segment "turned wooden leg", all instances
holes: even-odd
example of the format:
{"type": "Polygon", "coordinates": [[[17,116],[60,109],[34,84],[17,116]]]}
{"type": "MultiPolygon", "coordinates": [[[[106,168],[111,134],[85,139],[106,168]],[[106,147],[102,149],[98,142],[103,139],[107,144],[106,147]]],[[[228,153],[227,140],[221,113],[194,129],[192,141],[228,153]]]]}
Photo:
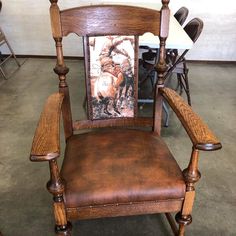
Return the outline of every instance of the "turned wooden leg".
{"type": "Polygon", "coordinates": [[[179,225],[179,227],[177,235],[180,236],[184,236],[185,234],[185,226],[190,224],[192,222],[192,218],[191,215],[182,215],[180,211],[179,213],[177,213],[175,217],[176,221],[179,225]]]}
{"type": "Polygon", "coordinates": [[[57,236],[71,236],[71,233],[72,227],[71,223],[67,221],[66,213],[65,208],[64,199],[63,201],[63,196],[58,196],[53,198],[54,200],[54,209],[55,223],[56,221],[55,228],[55,232],[57,236]]]}
{"type": "Polygon", "coordinates": [[[198,158],[199,150],[193,148],[191,159],[187,168],[183,170],[183,173],[186,184],[186,193],[181,212],[177,213],[175,218],[177,223],[179,224],[178,236],[184,236],[185,234],[185,226],[190,224],[192,221],[192,216],[191,216],[195,195],[195,189],[194,184],[200,179],[201,175],[199,171],[198,170],[198,158]]]}
{"type": "Polygon", "coordinates": [[[60,177],[57,163],[55,159],[49,161],[50,173],[51,178],[47,184],[47,188],[48,190],[53,196],[54,203],[53,203],[55,222],[55,232],[57,236],[71,236],[71,233],[72,227],[71,223],[67,221],[66,210],[63,197],[64,189],[64,185],[63,181],[60,177]]]}

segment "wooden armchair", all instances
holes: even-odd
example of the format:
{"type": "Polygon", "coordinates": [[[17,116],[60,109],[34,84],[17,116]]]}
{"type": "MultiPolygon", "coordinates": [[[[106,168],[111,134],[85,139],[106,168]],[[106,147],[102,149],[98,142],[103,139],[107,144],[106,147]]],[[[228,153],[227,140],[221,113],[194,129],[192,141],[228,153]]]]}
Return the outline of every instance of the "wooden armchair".
{"type": "Polygon", "coordinates": [[[56,43],[57,64],[54,70],[59,78],[59,92],[52,95],[48,98],[38,124],[33,141],[30,160],[35,162],[48,161],[50,169],[50,179],[47,185],[47,189],[53,196],[56,235],[71,235],[71,220],[144,214],[165,213],[175,235],[184,235],[185,225],[191,223],[191,215],[195,191],[194,183],[201,177],[198,168],[198,157],[200,149],[210,151],[220,149],[221,145],[209,129],[184,101],[179,95],[170,89],[164,87],[164,74],[166,69],[165,58],[165,42],[168,35],[169,13],[168,0],[161,1],[163,5],[160,11],[128,6],[108,5],[81,7],[60,11],[56,0],[52,0],[50,9],[53,37],[56,43]],[[137,102],[138,36],[148,31],[160,37],[160,55],[156,68],[158,72],[158,81],[155,86],[155,98],[153,118],[143,118],[137,116],[137,102]],[[62,38],[70,33],[75,33],[83,37],[85,58],[88,120],[72,121],[69,92],[66,75],[69,71],[64,62],[62,48],[62,38]],[[193,148],[188,167],[182,171],[160,135],[161,131],[162,102],[164,97],[177,114],[192,142],[193,148]],[[56,160],[60,155],[60,116],[62,112],[66,145],[63,163],[60,171],[56,160]],[[178,230],[170,212],[178,212],[175,219],[179,225],[178,230]],[[139,127],[151,127],[148,131],[139,127]],[[79,133],[78,131],[87,129],[79,133]]]}

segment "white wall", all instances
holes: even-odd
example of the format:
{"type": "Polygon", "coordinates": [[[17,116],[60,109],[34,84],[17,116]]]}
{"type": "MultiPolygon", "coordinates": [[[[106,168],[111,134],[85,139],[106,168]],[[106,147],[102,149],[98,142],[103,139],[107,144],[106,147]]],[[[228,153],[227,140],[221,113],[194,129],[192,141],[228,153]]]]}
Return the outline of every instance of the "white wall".
{"type": "MultiPolygon", "coordinates": [[[[227,0],[223,1],[217,0],[200,0],[196,1],[190,0],[170,0],[170,7],[173,13],[182,6],[189,8],[190,13],[187,21],[194,17],[200,17],[204,22],[204,29],[199,39],[188,54],[188,59],[197,60],[217,60],[236,61],[236,5],[234,0],[227,0]]],[[[49,13],[50,2],[46,0],[2,0],[3,6],[0,16],[0,25],[7,36],[16,54],[27,55],[55,55],[54,42],[51,36],[49,13]]],[[[64,40],[64,54],[68,56],[82,56],[82,50],[79,46],[80,39],[71,34],[68,39],[64,40]]],[[[95,3],[103,2],[102,0],[98,1],[73,0],[59,0],[59,5],[61,9],[80,5],[85,5],[92,2],[95,3]]],[[[129,2],[144,2],[139,0],[129,0],[129,2]]],[[[154,2],[154,0],[146,0],[145,2],[154,2]]],[[[120,3],[126,0],[119,0],[120,3]]],[[[1,48],[4,53],[6,51],[1,48]]]]}

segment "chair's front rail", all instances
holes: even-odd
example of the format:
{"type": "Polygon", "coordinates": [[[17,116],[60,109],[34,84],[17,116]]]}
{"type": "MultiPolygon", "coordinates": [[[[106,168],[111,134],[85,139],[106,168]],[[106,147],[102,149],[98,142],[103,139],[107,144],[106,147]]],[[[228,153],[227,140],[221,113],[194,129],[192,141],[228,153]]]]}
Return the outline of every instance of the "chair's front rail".
{"type": "Polygon", "coordinates": [[[111,204],[99,205],[80,207],[76,207],[72,208],[72,207],[67,208],[67,216],[69,220],[82,219],[89,219],[105,217],[130,216],[133,215],[152,214],[172,212],[177,212],[181,210],[183,203],[183,199],[173,199],[171,200],[155,201],[135,202],[115,204],[111,204]]]}

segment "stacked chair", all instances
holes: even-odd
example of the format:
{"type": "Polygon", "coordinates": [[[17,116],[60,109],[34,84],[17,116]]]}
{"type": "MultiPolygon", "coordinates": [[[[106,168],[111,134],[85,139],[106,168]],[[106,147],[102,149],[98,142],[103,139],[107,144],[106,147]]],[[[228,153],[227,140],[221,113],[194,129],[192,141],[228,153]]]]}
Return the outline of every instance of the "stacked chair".
{"type": "MultiPolygon", "coordinates": [[[[15,61],[18,67],[17,69],[21,66],[15,55],[13,50],[10,45],[3,31],[0,26],[0,48],[2,45],[6,45],[9,50],[10,54],[9,55],[5,57],[1,54],[0,55],[0,72],[4,78],[5,79],[9,78],[9,77],[12,73],[16,72],[14,71],[9,75],[7,76],[5,72],[4,71],[3,65],[9,60],[9,59],[14,58],[15,61]]],[[[2,5],[1,0],[0,3],[0,10],[1,12],[2,5]]]]}
{"type": "Polygon", "coordinates": [[[183,25],[186,20],[188,16],[189,11],[188,8],[184,7],[181,7],[174,15],[174,16],[181,26],[183,25]]]}
{"type": "MultiPolygon", "coordinates": [[[[181,26],[184,24],[188,16],[189,12],[188,8],[184,7],[181,7],[174,15],[175,18],[181,26]]],[[[176,49],[169,49],[166,51],[167,57],[167,63],[170,64],[168,63],[173,63],[173,58],[175,58],[178,54],[178,50],[176,49]]]]}
{"type": "Polygon", "coordinates": [[[3,66],[9,59],[13,58],[15,61],[18,68],[17,69],[21,66],[15,55],[13,50],[10,45],[4,33],[0,27],[0,46],[5,45],[6,45],[9,50],[10,54],[5,57],[2,55],[1,54],[0,68],[0,72],[4,78],[4,79],[8,79],[10,75],[16,71],[17,70],[15,70],[8,75],[6,73],[4,70],[3,66]]]}
{"type": "MultiPolygon", "coordinates": [[[[166,79],[175,74],[177,77],[177,91],[179,88],[179,94],[182,94],[183,90],[185,91],[187,98],[188,103],[191,107],[191,100],[189,83],[188,78],[188,73],[189,69],[188,69],[186,61],[185,56],[189,50],[190,49],[184,50],[181,55],[177,49],[170,49],[172,50],[167,50],[166,59],[168,65],[168,69],[165,75],[166,79]]],[[[202,31],[204,25],[202,20],[198,18],[194,18],[185,25],[184,29],[185,31],[193,42],[194,43],[196,42],[200,35],[202,31]]],[[[186,20],[187,17],[189,12],[187,8],[186,7],[182,7],[173,15],[180,24],[181,25],[183,25],[186,20]]],[[[167,107],[165,107],[166,118],[165,121],[165,126],[167,127],[169,123],[169,111],[167,107]]]]}
{"type": "MultiPolygon", "coordinates": [[[[185,93],[186,92],[188,104],[191,105],[191,101],[189,85],[188,76],[188,69],[186,61],[185,56],[189,50],[184,50],[184,51],[180,56],[177,49],[173,50],[167,54],[167,60],[169,63],[169,68],[165,76],[166,78],[173,74],[173,73],[177,74],[178,84],[180,88],[180,95],[182,92],[184,88],[185,93]]],[[[193,42],[194,43],[196,42],[200,35],[202,31],[204,25],[202,20],[198,18],[194,18],[185,25],[184,29],[193,42]]]]}

